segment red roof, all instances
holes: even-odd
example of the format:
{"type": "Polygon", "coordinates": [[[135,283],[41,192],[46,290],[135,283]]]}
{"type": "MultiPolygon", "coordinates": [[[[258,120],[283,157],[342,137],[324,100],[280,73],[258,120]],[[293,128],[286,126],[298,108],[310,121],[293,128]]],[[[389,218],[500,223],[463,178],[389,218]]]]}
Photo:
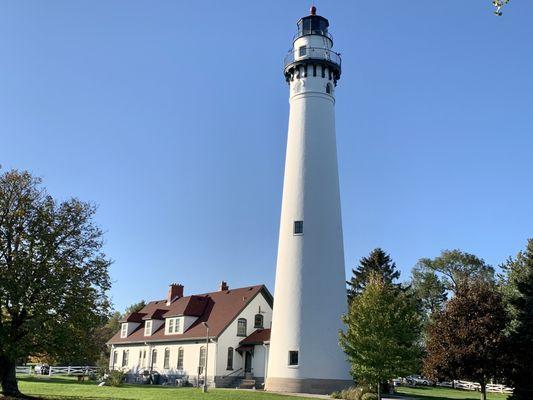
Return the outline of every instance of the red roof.
{"type": "Polygon", "coordinates": [[[271,330],[269,329],[258,329],[244,339],[240,341],[239,345],[244,346],[262,344],[269,341],[270,340],[270,336],[271,330]]]}
{"type": "Polygon", "coordinates": [[[272,305],[273,297],[264,285],[254,286],[215,292],[198,295],[182,297],[173,301],[168,307],[165,300],[153,301],[147,304],[138,314],[149,315],[165,311],[164,317],[179,315],[191,315],[199,317],[183,334],[164,334],[164,324],[160,327],[150,336],[144,336],[144,321],[140,320],[141,324],[126,338],[121,338],[119,331],[107,342],[111,344],[164,341],[204,339],[206,332],[202,322],[208,322],[211,337],[218,337],[225,329],[240,313],[255,296],[261,292],[272,305]]]}
{"type": "Polygon", "coordinates": [[[139,323],[142,322],[143,317],[147,314],[139,312],[132,312],[120,320],[120,322],[135,322],[139,323]]]}

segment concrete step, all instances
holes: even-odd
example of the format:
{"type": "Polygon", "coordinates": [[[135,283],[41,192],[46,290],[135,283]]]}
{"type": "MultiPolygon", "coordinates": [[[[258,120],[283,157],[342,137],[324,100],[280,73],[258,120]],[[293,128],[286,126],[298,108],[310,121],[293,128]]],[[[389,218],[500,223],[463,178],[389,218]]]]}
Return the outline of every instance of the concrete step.
{"type": "Polygon", "coordinates": [[[248,389],[255,388],[256,384],[256,381],[252,379],[242,379],[239,386],[242,389],[248,389]]]}

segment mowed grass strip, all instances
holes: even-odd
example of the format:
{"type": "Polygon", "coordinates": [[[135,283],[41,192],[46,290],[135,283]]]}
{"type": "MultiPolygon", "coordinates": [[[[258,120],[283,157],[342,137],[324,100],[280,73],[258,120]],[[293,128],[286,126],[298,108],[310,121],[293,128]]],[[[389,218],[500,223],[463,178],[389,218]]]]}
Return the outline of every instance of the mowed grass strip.
{"type": "Polygon", "coordinates": [[[169,386],[131,385],[125,385],[121,387],[99,387],[93,382],[87,382],[79,383],[72,378],[52,377],[20,377],[19,382],[19,388],[24,394],[47,399],[86,399],[141,400],[195,400],[199,399],[224,400],[230,399],[243,400],[301,400],[301,397],[286,396],[267,393],[260,391],[235,390],[227,389],[210,389],[208,393],[204,393],[198,388],[180,388],[169,386]]]}
{"type": "MultiPolygon", "coordinates": [[[[452,400],[456,399],[467,400],[480,400],[480,393],[474,391],[458,390],[449,388],[435,387],[397,387],[397,393],[413,398],[432,400],[452,400]]],[[[506,400],[509,395],[494,393],[487,393],[487,400],[506,400]]]]}

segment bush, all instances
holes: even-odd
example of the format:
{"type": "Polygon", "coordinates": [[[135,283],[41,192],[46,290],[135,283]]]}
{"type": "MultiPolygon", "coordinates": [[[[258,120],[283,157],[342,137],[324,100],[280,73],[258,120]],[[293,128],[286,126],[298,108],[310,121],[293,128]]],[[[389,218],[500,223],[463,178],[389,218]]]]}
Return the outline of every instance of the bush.
{"type": "Polygon", "coordinates": [[[361,400],[378,400],[378,398],[377,394],[373,393],[366,393],[362,395],[361,400]]]}
{"type": "Polygon", "coordinates": [[[335,392],[330,396],[336,399],[351,400],[372,400],[377,399],[377,395],[374,399],[374,397],[365,398],[364,396],[369,394],[370,395],[375,395],[371,388],[367,386],[358,386],[360,387],[355,387],[343,390],[338,392],[335,392]]]}
{"type": "Polygon", "coordinates": [[[117,387],[121,386],[124,380],[126,374],[124,371],[118,370],[112,370],[109,374],[106,380],[106,384],[110,385],[111,386],[117,387]]]}

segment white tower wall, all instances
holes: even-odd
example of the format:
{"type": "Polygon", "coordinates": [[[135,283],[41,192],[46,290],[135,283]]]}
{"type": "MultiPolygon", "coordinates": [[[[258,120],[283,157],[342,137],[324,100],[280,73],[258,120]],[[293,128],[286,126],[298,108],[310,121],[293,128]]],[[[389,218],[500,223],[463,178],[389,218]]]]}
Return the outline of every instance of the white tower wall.
{"type": "Polygon", "coordinates": [[[325,393],[348,386],[352,383],[346,358],[339,344],[339,332],[342,328],[341,317],[347,309],[342,228],[335,131],[334,90],[336,81],[335,66],[322,61],[331,59],[331,40],[321,35],[307,35],[297,39],[294,44],[294,61],[319,57],[323,59],[296,66],[288,76],[290,87],[290,111],[275,289],[275,298],[266,390],[292,392],[325,393]],[[298,365],[289,365],[289,351],[298,351],[298,365]],[[294,234],[294,221],[303,221],[303,234],[294,234]],[[300,46],[307,46],[306,55],[300,56],[300,46]]]}

